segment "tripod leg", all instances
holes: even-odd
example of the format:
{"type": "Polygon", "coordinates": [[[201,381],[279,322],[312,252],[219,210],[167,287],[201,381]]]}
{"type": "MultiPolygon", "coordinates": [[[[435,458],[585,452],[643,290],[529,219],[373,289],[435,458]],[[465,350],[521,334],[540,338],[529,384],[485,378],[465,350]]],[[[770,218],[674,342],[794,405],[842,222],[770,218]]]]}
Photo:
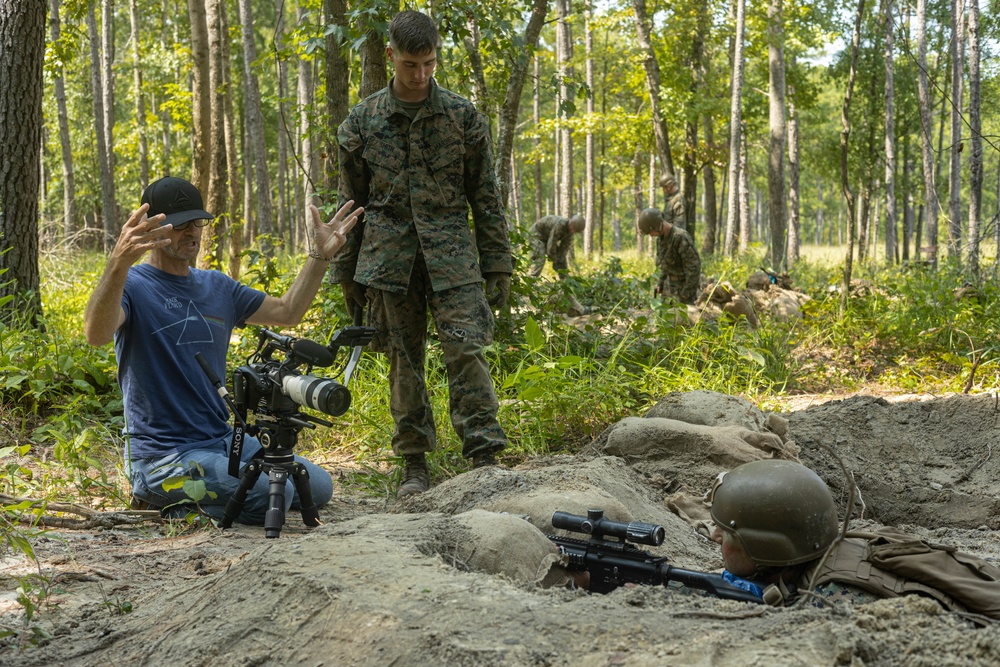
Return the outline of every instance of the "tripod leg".
{"type": "Polygon", "coordinates": [[[229,528],[242,511],[248,494],[256,483],[263,469],[262,461],[254,459],[245,466],[242,472],[239,486],[233,496],[227,501],[221,523],[222,528],[229,528]]]}
{"type": "Polygon", "coordinates": [[[315,527],[320,525],[318,509],[313,500],[309,480],[309,473],[305,466],[297,462],[292,467],[293,481],[300,500],[300,509],[304,524],[309,527],[315,527]]]}
{"type": "Polygon", "coordinates": [[[269,470],[269,508],[265,514],[264,525],[266,538],[278,538],[284,521],[285,509],[285,487],[288,477],[287,469],[283,466],[272,465],[269,470]]]}

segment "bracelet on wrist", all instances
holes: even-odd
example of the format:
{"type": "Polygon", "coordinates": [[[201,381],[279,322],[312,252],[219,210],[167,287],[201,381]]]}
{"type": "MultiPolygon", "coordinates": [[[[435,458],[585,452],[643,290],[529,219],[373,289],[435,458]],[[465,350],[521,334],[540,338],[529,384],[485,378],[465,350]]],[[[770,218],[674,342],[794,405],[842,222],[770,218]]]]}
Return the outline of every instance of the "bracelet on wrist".
{"type": "Polygon", "coordinates": [[[319,260],[327,262],[331,262],[333,257],[326,257],[320,254],[317,249],[312,249],[308,255],[308,257],[319,260]]]}

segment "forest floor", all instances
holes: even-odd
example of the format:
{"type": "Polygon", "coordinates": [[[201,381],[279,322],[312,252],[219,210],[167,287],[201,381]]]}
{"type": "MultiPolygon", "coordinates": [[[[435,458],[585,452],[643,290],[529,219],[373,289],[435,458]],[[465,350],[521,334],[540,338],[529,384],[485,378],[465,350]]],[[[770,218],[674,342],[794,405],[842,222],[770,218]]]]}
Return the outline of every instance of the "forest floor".
{"type": "MultiPolygon", "coordinates": [[[[51,583],[47,601],[29,621],[51,637],[19,649],[15,635],[0,642],[1,665],[328,665],[571,665],[575,667],[625,665],[771,666],[775,665],[928,666],[1000,664],[1000,625],[979,628],[921,598],[883,600],[865,605],[776,609],[682,593],[661,587],[624,587],[606,595],[538,586],[512,566],[535,545],[507,538],[499,564],[484,569],[483,545],[491,537],[474,527],[477,510],[524,515],[543,531],[554,508],[577,513],[594,501],[622,507],[632,518],[664,525],[668,536],[661,547],[644,547],[687,569],[718,570],[722,565],[717,546],[668,507],[667,500],[680,489],[700,497],[713,461],[692,465],[689,458],[659,459],[656,475],[627,460],[595,453],[534,459],[512,468],[500,465],[460,474],[407,503],[371,498],[338,483],[334,501],[321,512],[324,526],[307,531],[296,514],[289,515],[279,539],[265,539],[262,528],[239,526],[224,531],[210,527],[175,536],[154,522],[128,528],[53,531],[34,542],[41,573],[51,583]]],[[[895,525],[997,562],[1000,550],[1000,457],[992,451],[1000,433],[1000,408],[995,394],[945,397],[911,396],[794,397],[783,412],[801,461],[821,473],[843,506],[846,486],[836,461],[821,445],[830,446],[856,476],[864,513],[859,525],[895,525]]],[[[17,627],[26,622],[10,581],[0,587],[0,623],[17,627]]],[[[25,577],[33,563],[11,557],[0,563],[1,574],[25,577]]],[[[331,461],[336,481],[350,475],[349,463],[331,461]]]]}

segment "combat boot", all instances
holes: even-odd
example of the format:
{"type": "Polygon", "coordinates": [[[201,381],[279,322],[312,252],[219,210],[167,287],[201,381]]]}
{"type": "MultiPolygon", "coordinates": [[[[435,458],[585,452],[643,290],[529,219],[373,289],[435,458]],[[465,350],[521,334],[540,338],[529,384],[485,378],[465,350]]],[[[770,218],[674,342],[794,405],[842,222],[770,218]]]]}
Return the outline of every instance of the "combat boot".
{"type": "Polygon", "coordinates": [[[473,469],[477,469],[486,467],[496,465],[495,450],[487,450],[476,454],[472,457],[473,469]]]}
{"type": "Polygon", "coordinates": [[[397,491],[397,498],[423,493],[429,489],[429,484],[430,478],[424,453],[408,455],[404,456],[405,464],[401,483],[397,491]]]}

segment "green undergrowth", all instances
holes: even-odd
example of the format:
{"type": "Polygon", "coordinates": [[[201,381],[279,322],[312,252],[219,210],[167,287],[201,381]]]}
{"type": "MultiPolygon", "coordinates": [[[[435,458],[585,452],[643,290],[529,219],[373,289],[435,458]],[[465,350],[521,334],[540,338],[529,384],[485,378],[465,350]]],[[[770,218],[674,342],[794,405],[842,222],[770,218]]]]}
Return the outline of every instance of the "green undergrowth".
{"type": "MultiPolygon", "coordinates": [[[[511,442],[502,459],[513,464],[531,455],[577,451],[618,419],[643,413],[669,392],[702,389],[731,394],[770,404],[788,393],[855,391],[871,385],[906,392],[957,392],[966,389],[985,391],[997,388],[1000,304],[995,283],[989,282],[972,296],[955,298],[964,277],[947,266],[938,270],[856,267],[857,284],[846,312],[840,313],[840,268],[804,259],[791,274],[796,287],[810,295],[802,321],[783,324],[764,317],[756,330],[743,321],[689,322],[685,310],[658,303],[652,296],[652,260],[633,251],[577,263],[572,276],[559,281],[549,267],[540,279],[515,274],[510,306],[497,316],[494,342],[486,350],[500,401],[499,418],[511,442]],[[573,323],[562,314],[575,298],[594,313],[573,323]]],[[[3,466],[0,492],[15,496],[81,501],[97,507],[123,507],[129,495],[120,471],[122,413],[113,346],[90,347],[83,338],[83,310],[103,266],[102,257],[82,254],[44,257],[42,266],[43,328],[12,320],[0,325],[3,466]]],[[[312,457],[352,461],[351,484],[376,495],[392,495],[398,472],[391,450],[392,422],[388,406],[387,357],[367,350],[349,387],[353,405],[344,415],[329,419],[334,426],[303,430],[299,450],[312,457]]],[[[438,424],[438,447],[430,462],[438,480],[468,469],[449,419],[447,374],[431,327],[426,381],[438,424]]],[[[349,323],[338,286],[326,284],[301,326],[281,333],[327,342],[333,332],[349,323]]],[[[291,282],[302,258],[281,257],[268,263],[257,254],[242,279],[280,294],[291,282]]],[[[760,251],[738,260],[708,258],[702,272],[740,288],[762,262],[760,251]]],[[[255,347],[259,328],[249,327],[235,336],[229,368],[244,364],[255,347]]],[[[333,369],[317,369],[314,374],[341,380],[347,353],[342,351],[333,369]]]]}

